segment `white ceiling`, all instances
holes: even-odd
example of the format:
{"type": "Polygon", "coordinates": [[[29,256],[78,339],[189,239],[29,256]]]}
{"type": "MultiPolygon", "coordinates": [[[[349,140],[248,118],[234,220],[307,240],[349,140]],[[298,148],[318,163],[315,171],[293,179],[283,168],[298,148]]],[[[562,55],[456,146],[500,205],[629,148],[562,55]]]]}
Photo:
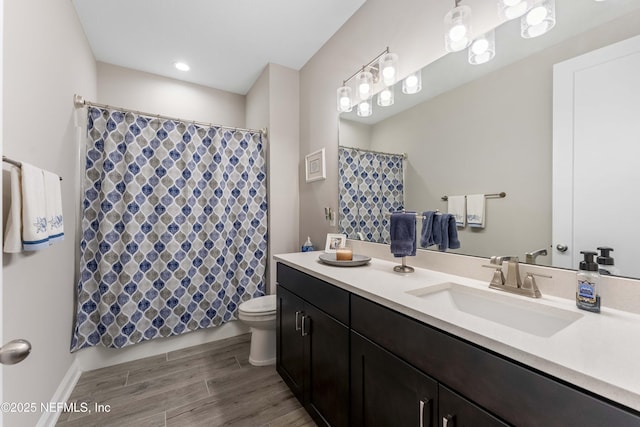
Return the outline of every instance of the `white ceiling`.
{"type": "Polygon", "coordinates": [[[273,63],[299,70],[366,0],[72,0],[84,29],[95,57],[99,61],[195,83],[240,94],[246,94],[267,64],[273,63]],[[179,61],[187,63],[192,69],[187,72],[180,72],[172,65],[179,61]]]}

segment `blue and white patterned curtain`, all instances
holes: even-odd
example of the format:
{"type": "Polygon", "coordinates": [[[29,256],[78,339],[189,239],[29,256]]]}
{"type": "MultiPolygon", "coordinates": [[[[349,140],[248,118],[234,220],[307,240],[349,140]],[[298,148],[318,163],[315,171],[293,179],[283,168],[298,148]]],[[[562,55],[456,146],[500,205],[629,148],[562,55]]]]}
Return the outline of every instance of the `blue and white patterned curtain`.
{"type": "Polygon", "coordinates": [[[77,290],[77,316],[71,351],[95,345],[118,348],[152,339],[219,325],[236,318],[237,308],[241,302],[264,294],[267,251],[267,209],[265,155],[260,133],[201,127],[194,124],[143,116],[130,112],[90,107],[88,113],[88,134],[82,227],[80,274],[77,290]]]}
{"type": "Polygon", "coordinates": [[[346,234],[349,238],[358,239],[358,232],[368,241],[390,244],[389,227],[389,218],[385,217],[386,213],[404,209],[403,156],[400,154],[388,154],[378,153],[347,147],[339,147],[339,198],[340,220],[339,224],[340,232],[346,234]]]}

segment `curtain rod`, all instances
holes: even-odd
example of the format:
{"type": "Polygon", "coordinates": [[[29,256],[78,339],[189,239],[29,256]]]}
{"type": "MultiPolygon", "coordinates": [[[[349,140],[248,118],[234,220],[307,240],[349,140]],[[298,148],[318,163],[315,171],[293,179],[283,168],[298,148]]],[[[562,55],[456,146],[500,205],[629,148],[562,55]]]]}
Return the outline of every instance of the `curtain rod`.
{"type": "Polygon", "coordinates": [[[404,159],[408,159],[406,158],[408,157],[406,153],[390,153],[372,150],[364,149],[360,148],[343,146],[339,145],[339,148],[353,149],[354,150],[367,152],[376,154],[389,155],[396,156],[400,156],[404,159]]]}
{"type": "Polygon", "coordinates": [[[82,96],[75,94],[73,99],[75,108],[81,108],[87,106],[91,106],[100,108],[115,109],[121,110],[155,118],[168,120],[181,121],[187,123],[191,123],[207,127],[216,127],[231,130],[253,132],[260,133],[266,137],[267,135],[267,128],[263,128],[259,130],[244,128],[227,126],[204,122],[189,120],[157,114],[139,111],[126,108],[97,103],[84,100],[82,96]]]}
{"type": "MultiPolygon", "coordinates": [[[[22,163],[18,161],[14,160],[3,155],[2,157],[2,161],[13,165],[19,168],[22,168],[22,163]]],[[[62,181],[62,177],[59,177],[60,181],[62,181]]]]}

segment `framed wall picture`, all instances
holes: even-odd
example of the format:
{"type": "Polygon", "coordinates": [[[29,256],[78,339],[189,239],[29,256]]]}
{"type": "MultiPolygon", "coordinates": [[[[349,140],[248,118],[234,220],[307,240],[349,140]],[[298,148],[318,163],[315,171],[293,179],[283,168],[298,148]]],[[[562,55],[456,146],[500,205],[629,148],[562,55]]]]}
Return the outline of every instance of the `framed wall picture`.
{"type": "Polygon", "coordinates": [[[325,156],[325,149],[323,149],[313,152],[305,156],[305,164],[306,182],[311,182],[326,179],[325,156]]]}
{"type": "Polygon", "coordinates": [[[325,253],[335,253],[338,248],[344,248],[346,243],[346,235],[340,234],[328,233],[326,238],[325,253]]]}

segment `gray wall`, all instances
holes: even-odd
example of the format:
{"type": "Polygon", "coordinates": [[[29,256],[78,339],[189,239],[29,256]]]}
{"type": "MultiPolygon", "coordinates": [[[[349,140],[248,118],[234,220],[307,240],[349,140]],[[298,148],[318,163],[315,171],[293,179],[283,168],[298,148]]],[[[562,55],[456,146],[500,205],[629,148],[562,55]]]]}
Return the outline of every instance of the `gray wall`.
{"type": "MultiPolygon", "coordinates": [[[[29,339],[33,346],[32,354],[20,364],[3,368],[3,402],[49,402],[75,358],[69,352],[74,300],[74,250],[76,246],[75,217],[78,205],[75,186],[78,166],[74,121],[73,93],[78,93],[90,98],[96,96],[96,64],[71,2],[67,0],[4,1],[3,136],[3,154],[17,160],[27,162],[54,172],[63,177],[62,188],[65,240],[39,252],[3,255],[3,337],[5,341],[17,338],[29,339]]],[[[41,414],[37,413],[5,414],[4,424],[8,426],[35,426],[41,414]]],[[[3,187],[3,209],[8,206],[9,199],[3,187]]],[[[3,173],[3,183],[5,188],[7,174],[3,173]]]]}
{"type": "Polygon", "coordinates": [[[276,64],[268,64],[247,95],[247,126],[254,128],[267,128],[269,195],[268,193],[269,213],[269,293],[275,293],[276,275],[276,264],[271,255],[299,251],[298,234],[299,202],[298,191],[299,124],[299,72],[276,64]]]}

